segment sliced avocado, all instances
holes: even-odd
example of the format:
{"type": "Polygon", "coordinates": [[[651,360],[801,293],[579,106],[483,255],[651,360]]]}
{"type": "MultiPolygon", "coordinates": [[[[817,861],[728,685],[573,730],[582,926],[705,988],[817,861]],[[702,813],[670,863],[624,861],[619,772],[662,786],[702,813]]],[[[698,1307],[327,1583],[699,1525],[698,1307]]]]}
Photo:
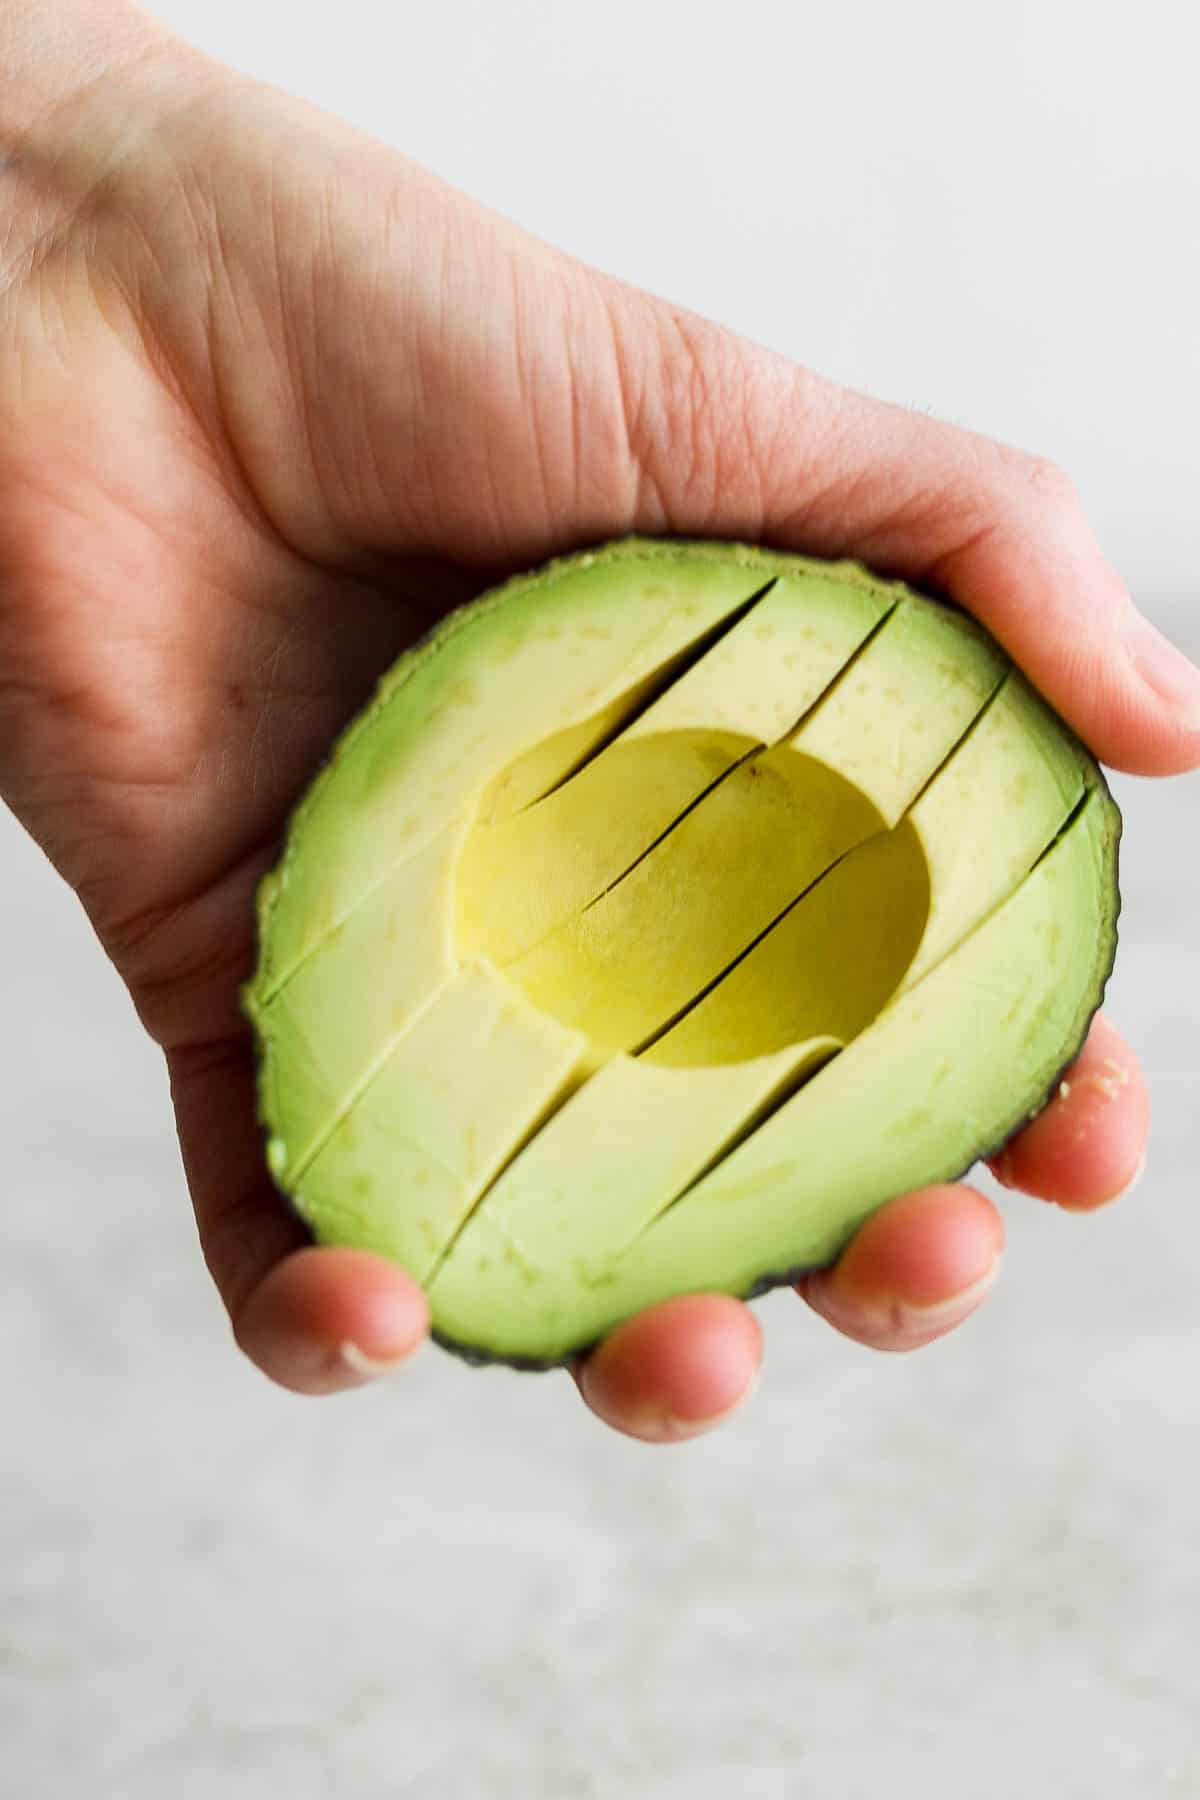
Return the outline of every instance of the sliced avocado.
{"type": "Polygon", "coordinates": [[[443,1337],[509,1360],[552,1363],[590,1343],[624,1318],[671,1292],[704,1291],[749,1295],[832,1261],[854,1231],[886,1198],[958,1175],[1033,1116],[1079,1044],[1094,1010],[1097,972],[1109,958],[1114,928],[1112,806],[1094,789],[1082,813],[1004,905],[715,1167],[603,1266],[543,1256],[536,1231],[517,1239],[485,1202],[471,1219],[432,1283],[431,1298],[436,1326],[443,1337]]]}
{"type": "Polygon", "coordinates": [[[273,1133],[272,1164],[285,1186],[369,1068],[458,964],[451,895],[467,827],[482,804],[493,818],[533,802],[638,711],[708,639],[774,580],[781,558],[721,545],[704,559],[682,559],[675,545],[634,544],[597,552],[516,582],[456,614],[385,677],[373,706],[350,727],[296,812],[282,862],[260,888],[260,963],[246,1002],[261,1039],[261,1110],[273,1133]],[[517,661],[536,687],[514,707],[512,692],[495,676],[517,661]],[[387,980],[379,980],[380,958],[390,966],[387,980]]]}
{"type": "MultiPolygon", "coordinates": [[[[485,1217],[512,1247],[515,1273],[563,1264],[584,1280],[607,1278],[616,1246],[623,1247],[654,1219],[668,1199],[696,1179],[764,1115],[841,1048],[837,1040],[826,1035],[729,1068],[671,1069],[618,1053],[570,1096],[499,1178],[465,1229],[473,1243],[476,1224],[485,1217]]],[[[459,1266],[456,1239],[447,1243],[440,1260],[459,1266]]]]}
{"type": "Polygon", "coordinates": [[[754,945],[661,1036],[643,1053],[648,1061],[686,1069],[738,1063],[745,1057],[763,1055],[824,1032],[848,1045],[900,987],[927,932],[931,882],[922,842],[909,819],[868,839],[843,858],[779,917],[754,945]]]}
{"type": "MultiPolygon", "coordinates": [[[[732,545],[709,545],[702,557],[677,543],[629,540],[523,576],[451,616],[386,675],[372,704],[350,725],[297,809],[280,866],[263,882],[259,908],[261,959],[253,986],[263,1004],[387,875],[462,812],[489,797],[494,815],[531,802],[554,785],[617,727],[624,708],[637,709],[655,676],[665,681],[686,652],[776,577],[795,566],[795,559],[732,545]]],[[[852,570],[845,580],[858,591],[882,585],[852,570]]]]}
{"type": "Polygon", "coordinates": [[[586,1056],[586,1041],[542,1015],[489,969],[461,969],[425,1004],[329,1125],[328,1134],[289,1175],[299,1208],[322,1237],[394,1257],[420,1279],[427,1277],[477,1200],[514,1148],[571,1088],[586,1056]],[[471,1082],[460,1079],[463,1067],[471,1068],[471,1082]]]}
{"type": "Polygon", "coordinates": [[[795,903],[711,991],[703,996],[647,1054],[674,1065],[732,1061],[825,1031],[849,1043],[893,996],[909,988],[1019,885],[1084,794],[1085,760],[1022,677],[1014,670],[895,830],[863,842],[795,903]]]}
{"type": "Polygon", "coordinates": [[[469,822],[465,816],[425,845],[368,894],[266,1004],[249,997],[261,1044],[259,1079],[263,1110],[273,1129],[273,1165],[285,1187],[306,1163],[351,1094],[458,967],[452,924],[453,878],[469,822]]]}
{"type": "Polygon", "coordinates": [[[828,765],[868,795],[889,826],[895,825],[963,736],[1002,681],[1008,665],[1000,650],[969,620],[947,608],[911,597],[904,599],[823,700],[789,740],[792,747],[828,765]]]}
{"type": "Polygon", "coordinates": [[[753,749],[778,742],[795,729],[863,643],[898,604],[898,593],[830,580],[808,579],[799,605],[792,578],[779,577],[712,647],[645,707],[611,744],[543,799],[497,819],[489,810],[472,832],[458,867],[456,934],[462,954],[481,953],[505,967],[618,882],[695,801],[753,749]]]}
{"type": "Polygon", "coordinates": [[[548,1013],[586,1034],[604,1051],[635,1050],[658,1032],[745,948],[765,925],[845,851],[885,826],[875,807],[835,772],[783,745],[743,761],[678,822],[673,830],[609,891],[504,970],[508,978],[548,1013]]]}
{"type": "Polygon", "coordinates": [[[364,1075],[458,964],[477,956],[503,961],[472,924],[469,895],[492,892],[487,931],[549,905],[565,883],[569,913],[581,868],[603,859],[592,897],[755,741],[741,740],[726,754],[720,732],[686,731],[689,718],[706,716],[716,670],[730,673],[729,697],[714,704],[721,729],[772,730],[812,703],[900,598],[900,590],[848,565],[832,572],[766,551],[714,544],[698,559],[676,544],[633,541],[586,554],[515,582],[455,615],[385,678],[373,707],[350,727],[297,812],[281,866],[263,884],[260,896],[260,964],[246,1001],[260,1035],[262,1114],[272,1129],[272,1164],[285,1187],[364,1075]],[[629,784],[620,757],[635,740],[637,808],[627,807],[622,851],[612,854],[614,800],[629,784]],[[541,813],[535,804],[547,790],[554,829],[533,842],[504,832],[541,813]],[[494,677],[515,658],[536,689],[519,701],[494,677]],[[783,673],[772,681],[755,682],[752,654],[769,643],[783,673]],[[805,610],[779,598],[798,577],[813,604],[805,610]],[[553,807],[558,794],[585,792],[574,818],[553,807]],[[611,768],[616,751],[618,780],[595,792],[594,775],[611,768]],[[483,850],[499,837],[502,868],[483,850]],[[379,980],[381,955],[391,973],[379,980]]]}
{"type": "Polygon", "coordinates": [[[282,863],[260,895],[260,963],[246,997],[261,1049],[260,1099],[273,1174],[322,1242],[356,1244],[395,1258],[428,1286],[437,1334],[472,1356],[541,1365],[568,1358],[633,1311],[674,1293],[706,1289],[745,1294],[831,1259],[869,1211],[897,1192],[959,1173],[1030,1117],[1080,1044],[1113,962],[1119,820],[1096,765],[979,627],[952,609],[855,568],[730,546],[630,541],[553,565],[465,609],[393,670],[296,813],[282,863]]]}
{"type": "Polygon", "coordinates": [[[609,1051],[638,1048],[659,1031],[753,942],[764,928],[848,850],[897,821],[1003,680],[1004,660],[951,613],[903,600],[793,734],[760,755],[746,755],[623,878],[524,955],[500,966],[535,1002],[609,1051]],[[902,671],[911,671],[907,711],[903,709],[902,671]],[[877,732],[863,732],[862,718],[879,720],[877,732]]]}

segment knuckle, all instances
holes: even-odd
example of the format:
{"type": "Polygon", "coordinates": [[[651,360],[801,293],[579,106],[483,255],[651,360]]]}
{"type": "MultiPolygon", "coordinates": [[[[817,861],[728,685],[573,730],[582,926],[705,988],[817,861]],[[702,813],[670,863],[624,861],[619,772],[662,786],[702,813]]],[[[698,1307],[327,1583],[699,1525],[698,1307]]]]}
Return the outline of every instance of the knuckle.
{"type": "Polygon", "coordinates": [[[1082,511],[1082,500],[1074,479],[1058,463],[1047,457],[1023,454],[1021,458],[1021,472],[1024,484],[1039,503],[1054,513],[1075,515],[1082,511]]]}
{"type": "Polygon", "coordinates": [[[756,533],[761,520],[768,448],[762,441],[764,422],[771,410],[763,405],[755,361],[733,335],[711,322],[677,310],[664,308],[658,316],[653,378],[648,385],[634,457],[644,476],[648,476],[674,529],[694,528],[718,514],[747,533],[756,533]]]}

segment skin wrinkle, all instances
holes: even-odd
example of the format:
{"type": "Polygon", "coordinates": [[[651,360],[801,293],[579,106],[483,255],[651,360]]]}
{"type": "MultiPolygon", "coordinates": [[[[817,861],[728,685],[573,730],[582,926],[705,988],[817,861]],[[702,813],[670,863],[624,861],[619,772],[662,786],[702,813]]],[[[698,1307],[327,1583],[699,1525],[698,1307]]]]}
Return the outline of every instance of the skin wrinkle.
{"type": "Polygon", "coordinates": [[[245,1190],[234,1190],[223,1207],[206,1215],[200,1239],[205,1263],[225,1303],[236,1342],[244,1346],[244,1317],[265,1279],[289,1253],[309,1247],[312,1239],[299,1220],[282,1209],[278,1195],[266,1186],[257,1184],[245,1190]]]}
{"type": "MultiPolygon", "coordinates": [[[[572,474],[571,508],[578,516],[585,516],[587,509],[583,488],[584,474],[583,423],[579,376],[568,344],[568,359],[571,365],[571,376],[567,383],[567,399],[568,413],[566,433],[572,474]]],[[[572,307],[568,296],[566,319],[566,329],[571,339],[578,335],[572,307]]]]}
{"type": "Polygon", "coordinates": [[[631,311],[631,298],[621,289],[611,295],[609,312],[613,333],[614,361],[617,374],[619,414],[623,422],[626,480],[633,490],[632,506],[623,528],[632,530],[634,519],[640,520],[642,529],[656,535],[670,528],[664,491],[658,479],[656,464],[646,446],[654,442],[652,429],[648,421],[648,383],[645,372],[644,338],[636,328],[630,331],[623,316],[631,311]]]}
{"type": "MultiPolygon", "coordinates": [[[[972,491],[966,482],[922,483],[913,469],[897,467],[889,481],[881,481],[879,469],[861,448],[873,433],[882,439],[881,418],[908,427],[912,421],[904,408],[871,402],[854,393],[841,394],[825,379],[800,370],[810,412],[828,419],[823,438],[819,437],[795,485],[814,489],[803,508],[787,515],[786,531],[807,538],[826,554],[851,556],[864,560],[883,575],[894,574],[919,583],[930,581],[933,560],[918,548],[925,542],[944,542],[956,535],[958,517],[972,528],[984,509],[984,495],[972,491]]],[[[956,455],[966,457],[965,445],[956,442],[956,455]]]]}
{"type": "MultiPolygon", "coordinates": [[[[25,242],[16,257],[6,257],[0,264],[0,300],[19,283],[36,276],[64,246],[74,247],[72,235],[95,191],[87,188],[73,198],[64,196],[62,189],[63,160],[32,146],[31,139],[36,131],[43,139],[52,127],[54,108],[28,122],[22,135],[6,148],[0,160],[0,174],[13,178],[5,185],[33,187],[34,206],[52,214],[51,222],[43,225],[35,220],[32,231],[25,230],[25,242]]],[[[5,245],[18,239],[19,201],[29,204],[29,191],[13,196],[3,209],[6,222],[5,245]]],[[[84,105],[109,77],[109,70],[101,70],[71,96],[72,104],[84,105]]]]}
{"type": "MultiPolygon", "coordinates": [[[[205,288],[207,313],[205,338],[210,352],[207,367],[211,397],[220,442],[228,459],[230,479],[226,484],[251,529],[265,529],[282,547],[287,541],[257,484],[238,432],[232,393],[238,384],[236,375],[227,371],[227,358],[223,353],[224,337],[217,325],[218,282],[222,286],[238,332],[244,332],[243,299],[231,275],[236,263],[226,238],[220,205],[213,204],[210,209],[211,227],[215,235],[215,254],[210,260],[210,276],[205,288]]],[[[193,397],[189,409],[202,424],[205,407],[193,397]]],[[[161,346],[168,342],[163,320],[152,337],[161,346]]],[[[259,307],[257,321],[264,334],[268,326],[259,307]]],[[[186,394],[186,382],[176,373],[181,388],[186,394]]],[[[164,358],[170,367],[172,358],[167,353],[164,358]]]]}
{"type": "Polygon", "coordinates": [[[736,520],[731,521],[732,534],[755,541],[762,535],[764,479],[758,462],[764,451],[749,421],[760,416],[763,408],[749,404],[756,375],[742,358],[733,356],[728,345],[710,325],[681,309],[668,308],[663,320],[670,325],[673,341],[665,356],[673,375],[664,395],[665,416],[659,445],[674,459],[681,444],[687,447],[689,461],[680,481],[681,498],[668,513],[669,530],[685,533],[716,511],[723,493],[734,485],[726,476],[727,465],[733,464],[738,488],[750,487],[736,520]],[[741,391],[730,396],[731,383],[741,391]]]}
{"type": "MultiPolygon", "coordinates": [[[[400,303],[395,296],[408,290],[409,282],[403,251],[405,223],[399,188],[389,200],[367,272],[367,301],[356,306],[351,302],[347,309],[355,337],[350,367],[368,367],[373,353],[373,332],[386,327],[387,305],[400,303]]],[[[381,518],[392,515],[399,525],[403,510],[412,504],[408,493],[399,505],[390,490],[380,438],[391,443],[396,433],[373,431],[371,420],[364,415],[357,421],[356,440],[360,454],[349,465],[355,469],[359,508],[363,513],[381,518]]],[[[404,409],[405,419],[426,410],[421,356],[417,353],[409,359],[404,375],[411,389],[404,409]]],[[[322,230],[326,240],[330,267],[337,269],[334,189],[331,182],[322,189],[322,230]]],[[[353,513],[353,492],[340,511],[353,513]]],[[[391,408],[381,408],[384,417],[390,417],[391,408]]],[[[340,293],[335,291],[334,304],[340,304],[340,293]]],[[[439,244],[435,254],[444,254],[444,247],[439,244]]]]}
{"type": "MultiPolygon", "coordinates": [[[[108,212],[122,213],[121,178],[151,143],[159,143],[165,126],[169,137],[182,138],[190,116],[201,113],[213,96],[208,85],[175,107],[157,111],[144,120],[135,106],[124,109],[116,147],[110,146],[100,169],[84,168],[97,147],[93,139],[86,148],[69,136],[65,148],[49,159],[42,146],[54,137],[56,119],[66,114],[73,125],[86,119],[90,104],[118,74],[123,80],[156,64],[177,74],[180,67],[169,42],[152,42],[117,65],[107,65],[25,129],[24,145],[33,149],[33,165],[48,176],[47,186],[64,209],[59,218],[30,245],[21,280],[35,280],[60,252],[77,249],[80,235],[96,236],[108,212]],[[63,176],[71,189],[64,197],[63,176]]],[[[0,297],[17,286],[16,277],[0,285],[0,297]]],[[[160,84],[155,97],[161,100],[163,91],[160,84]]],[[[17,164],[29,167],[29,157],[17,164]]]]}
{"type": "Polygon", "coordinates": [[[273,274],[272,291],[279,295],[279,321],[287,371],[291,377],[289,385],[297,397],[297,412],[304,459],[312,484],[321,496],[326,509],[330,511],[318,441],[317,411],[322,372],[304,348],[320,342],[318,290],[321,279],[319,234],[312,254],[301,267],[305,280],[288,282],[282,246],[289,235],[289,221],[283,218],[284,203],[273,163],[265,207],[270,229],[270,245],[273,274]]]}
{"type": "MultiPolygon", "coordinates": [[[[611,420],[613,431],[611,455],[616,467],[623,471],[621,490],[616,497],[615,514],[623,531],[629,531],[641,512],[640,497],[645,473],[635,453],[636,430],[643,400],[643,389],[633,390],[629,359],[625,349],[619,311],[629,305],[622,289],[609,278],[601,277],[596,284],[594,293],[611,379],[611,420]]],[[[578,414],[578,378],[573,376],[571,384],[574,406],[578,414]]]]}
{"type": "MultiPolygon", "coordinates": [[[[284,638],[270,653],[272,667],[277,668],[291,640],[291,631],[285,631],[284,638]]],[[[236,591],[232,578],[223,577],[221,571],[210,571],[209,579],[215,573],[218,577],[223,591],[232,598],[236,591]]],[[[260,593],[256,590],[252,592],[253,609],[256,610],[264,607],[269,595],[268,590],[260,593]]],[[[169,547],[167,538],[161,528],[160,521],[156,520],[150,525],[156,536],[156,540],[161,541],[164,551],[169,547]]],[[[139,772],[136,777],[136,783],[132,777],[128,778],[129,784],[145,789],[151,785],[151,779],[139,772]]],[[[78,691],[80,702],[90,698],[91,686],[91,676],[87,683],[81,685],[78,691]]],[[[96,642],[104,641],[105,657],[110,659],[114,649],[111,638],[111,633],[106,633],[105,638],[96,642]]],[[[64,502],[64,496],[61,491],[54,496],[54,504],[56,508],[61,508],[64,502]]],[[[164,788],[176,786],[179,778],[171,777],[169,781],[161,784],[164,788]]],[[[140,733],[144,729],[145,713],[138,717],[137,728],[140,733]]],[[[79,515],[82,522],[87,523],[87,514],[81,509],[79,515]]],[[[256,730],[261,730],[263,724],[270,724],[264,717],[260,724],[256,725],[256,730]]],[[[123,725],[123,720],[114,716],[113,725],[123,725]]],[[[196,760],[194,757],[188,766],[190,771],[196,767],[196,760]]],[[[154,640],[152,636],[145,638],[145,642],[152,647],[154,640]]],[[[121,779],[115,770],[113,774],[114,784],[121,779]]],[[[258,764],[256,760],[255,765],[255,784],[258,779],[258,764]]],[[[278,590],[282,593],[284,585],[282,581],[277,584],[278,590]]],[[[79,639],[80,643],[85,645],[94,640],[79,639]]],[[[72,603],[76,603],[76,597],[71,595],[72,603]]],[[[172,731],[176,727],[173,720],[172,731]]],[[[245,591],[243,583],[243,595],[245,591]]]]}
{"type": "MultiPolygon", "coordinates": [[[[513,346],[516,382],[526,414],[534,423],[532,448],[537,474],[537,483],[546,510],[553,510],[550,468],[554,453],[546,432],[537,428],[540,412],[539,408],[536,357],[522,307],[519,272],[512,258],[505,258],[505,266],[513,330],[513,346]]],[[[489,484],[494,506],[499,517],[496,486],[489,459],[489,484]]]]}

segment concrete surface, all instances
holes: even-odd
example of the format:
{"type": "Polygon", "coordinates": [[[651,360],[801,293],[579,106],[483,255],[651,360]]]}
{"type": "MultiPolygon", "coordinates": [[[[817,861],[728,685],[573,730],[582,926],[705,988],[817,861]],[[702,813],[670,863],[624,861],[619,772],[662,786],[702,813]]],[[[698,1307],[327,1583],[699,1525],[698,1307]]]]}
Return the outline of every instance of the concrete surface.
{"type": "MultiPolygon", "coordinates": [[[[469,1371],[434,1350],[378,1390],[319,1404],[276,1393],[236,1356],[195,1250],[159,1066],[69,897],[9,819],[0,818],[0,1121],[6,1153],[0,1343],[8,1390],[0,1455],[0,1794],[7,1800],[639,1800],[780,1799],[1181,1800],[1200,1795],[1200,1362],[1197,1018],[1200,1013],[1200,781],[1116,784],[1127,814],[1124,938],[1110,1010],[1142,1051],[1157,1106],[1149,1170],[1136,1196],[1088,1221],[1010,1198],[1007,1275],[985,1313],[949,1341],[911,1358],[882,1359],[838,1339],[782,1294],[762,1303],[768,1362],[754,1406],[715,1437],[668,1453],[625,1443],[594,1425],[562,1378],[469,1371]]],[[[776,9],[741,7],[736,40],[712,16],[690,40],[664,28],[668,8],[551,9],[339,7],[333,15],[177,1],[169,13],[225,53],[350,111],[544,231],[852,379],[1052,450],[1080,476],[1118,561],[1149,610],[1200,655],[1194,433],[1198,401],[1194,250],[1170,223],[1197,184],[1180,136],[1187,57],[1173,7],[1140,8],[1140,37],[1071,34],[1090,13],[1064,5],[1006,8],[1003,43],[972,46],[953,22],[974,9],[886,9],[811,28],[774,55],[766,34],[776,9]],[[812,195],[813,294],[799,273],[781,300],[790,224],[812,195]],[[660,231],[671,183],[695,231],[660,231]],[[744,268],[731,271],[721,232],[737,223],[744,268]],[[804,107],[832,132],[822,168],[804,107]],[[861,110],[828,99],[839,80],[861,110]]]]}

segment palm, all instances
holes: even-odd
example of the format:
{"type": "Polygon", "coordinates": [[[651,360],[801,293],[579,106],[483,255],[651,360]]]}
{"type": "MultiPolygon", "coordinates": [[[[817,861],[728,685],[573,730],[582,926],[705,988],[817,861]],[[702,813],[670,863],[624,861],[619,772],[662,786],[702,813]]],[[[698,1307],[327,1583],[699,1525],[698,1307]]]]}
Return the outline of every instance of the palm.
{"type": "Polygon", "coordinates": [[[383,590],[316,567],[288,549],[215,472],[212,449],[134,351],[120,345],[117,370],[103,368],[115,346],[73,343],[66,378],[78,394],[65,432],[55,429],[54,394],[48,394],[44,430],[22,434],[21,475],[5,521],[37,625],[21,651],[22,681],[7,706],[9,739],[27,740],[35,775],[15,803],[85,900],[98,930],[139,996],[144,984],[151,1028],[171,1046],[213,1031],[242,969],[249,917],[235,889],[276,836],[285,810],[329,737],[406,634],[406,618],[383,590]],[[217,955],[227,965],[207,984],[173,997],[169,980],[217,955]]]}
{"type": "MultiPolygon", "coordinates": [[[[26,619],[2,652],[21,671],[4,709],[4,758],[37,776],[9,782],[10,800],[83,899],[148,1028],[168,1052],[184,1151],[207,1251],[229,1299],[300,1235],[265,1185],[253,1113],[252,1061],[237,994],[253,963],[253,887],[275,854],[288,811],[337,732],[394,657],[442,611],[509,564],[569,542],[552,523],[574,470],[545,450],[573,409],[565,357],[560,380],[512,363],[513,325],[493,312],[490,330],[507,366],[491,361],[469,304],[456,314],[455,275],[423,248],[439,279],[407,286],[382,272],[365,247],[391,230],[397,207],[420,205],[432,184],[328,125],[325,160],[314,157],[308,116],[280,100],[273,158],[248,142],[223,91],[195,109],[189,134],[140,170],[84,249],[67,238],[8,294],[0,318],[16,377],[0,400],[12,416],[4,532],[26,619]],[[368,193],[342,208],[340,241],[315,230],[330,183],[350,182],[347,145],[368,193]],[[255,220],[274,209],[278,254],[264,254],[261,230],[227,231],[232,208],[255,220]],[[191,206],[163,214],[163,194],[189,187],[191,206]],[[287,157],[292,133],[307,137],[305,153],[287,157]],[[273,169],[298,170],[281,190],[273,169]],[[244,1253],[261,1230],[262,1256],[244,1253]]],[[[476,223],[474,254],[492,228],[494,257],[506,254],[501,230],[476,223]]]]}
{"type": "MultiPolygon", "coordinates": [[[[236,1029],[236,990],[250,957],[248,890],[274,848],[287,811],[339,727],[393,657],[443,609],[504,563],[513,533],[526,552],[554,548],[543,453],[533,439],[520,370],[512,370],[514,407],[466,394],[475,320],[449,316],[445,284],[401,296],[363,256],[400,199],[394,167],[370,204],[345,209],[344,243],[294,233],[283,259],[226,251],[220,224],[232,204],[307,221],[320,216],[318,194],[339,172],[333,146],[326,167],[300,157],[290,190],[281,192],[217,105],[187,149],[206,178],[185,226],[168,224],[166,249],[149,255],[149,220],[168,181],[191,179],[178,165],[152,168],[88,250],[50,257],[7,301],[2,327],[19,352],[21,417],[5,527],[40,626],[21,651],[30,706],[10,706],[9,735],[36,738],[38,781],[14,801],[81,895],[154,1033],[172,1050],[236,1029]],[[404,495],[400,517],[371,519],[372,495],[404,495]],[[45,321],[59,311],[68,324],[62,342],[48,342],[45,321]],[[307,332],[296,336],[296,293],[309,295],[307,332]],[[197,338],[197,295],[217,297],[197,338]],[[512,503],[497,490],[497,470],[511,483],[512,503]]],[[[281,102],[279,157],[296,121],[281,102]]],[[[570,406],[543,386],[543,414],[570,406]]]]}

